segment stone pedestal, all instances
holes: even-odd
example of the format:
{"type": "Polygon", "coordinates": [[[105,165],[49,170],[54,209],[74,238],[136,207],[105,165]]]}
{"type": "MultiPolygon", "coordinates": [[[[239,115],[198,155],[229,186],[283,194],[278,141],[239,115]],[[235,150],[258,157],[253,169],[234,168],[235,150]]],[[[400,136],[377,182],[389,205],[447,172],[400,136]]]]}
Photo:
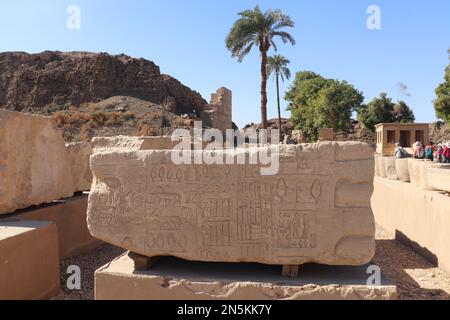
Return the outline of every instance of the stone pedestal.
{"type": "Polygon", "coordinates": [[[49,299],[59,294],[60,288],[60,280],[58,250],[58,240],[57,229],[54,223],[43,221],[0,221],[0,300],[28,300],[49,299]]]}
{"type": "Polygon", "coordinates": [[[301,266],[300,271],[301,276],[297,278],[286,278],[281,276],[281,266],[272,266],[257,264],[217,263],[191,262],[169,257],[160,258],[149,271],[135,271],[133,262],[126,254],[119,257],[96,271],[95,276],[95,300],[102,300],[262,300],[315,300],[319,299],[334,300],[388,300],[396,298],[396,287],[390,284],[382,277],[380,286],[372,287],[367,285],[367,266],[353,267],[336,267],[310,264],[301,266]]]}

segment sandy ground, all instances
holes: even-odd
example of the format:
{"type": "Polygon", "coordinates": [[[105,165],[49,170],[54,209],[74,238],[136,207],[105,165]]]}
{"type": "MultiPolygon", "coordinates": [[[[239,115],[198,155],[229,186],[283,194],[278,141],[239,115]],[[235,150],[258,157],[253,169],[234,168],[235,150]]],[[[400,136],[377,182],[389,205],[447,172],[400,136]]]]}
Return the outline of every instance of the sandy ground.
{"type": "MultiPolygon", "coordinates": [[[[393,237],[384,230],[378,227],[377,230],[377,248],[373,263],[379,265],[382,271],[390,281],[398,286],[398,299],[419,300],[450,300],[450,275],[433,265],[409,248],[393,240],[393,237]]],[[[106,264],[111,260],[124,252],[124,250],[119,248],[108,245],[104,245],[85,254],[65,260],[61,264],[61,286],[62,294],[55,298],[57,300],[73,300],[94,299],[94,273],[96,269],[106,264]],[[81,271],[81,290],[68,290],[66,284],[67,280],[70,275],[66,273],[67,267],[71,265],[76,265],[80,267],[81,271]]]]}

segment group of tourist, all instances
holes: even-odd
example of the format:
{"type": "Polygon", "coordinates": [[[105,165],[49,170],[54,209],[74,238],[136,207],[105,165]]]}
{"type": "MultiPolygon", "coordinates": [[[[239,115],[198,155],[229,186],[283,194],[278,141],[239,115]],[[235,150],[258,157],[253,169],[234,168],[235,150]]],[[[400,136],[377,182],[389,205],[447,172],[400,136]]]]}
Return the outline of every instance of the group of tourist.
{"type": "MultiPolygon", "coordinates": [[[[433,142],[426,146],[420,142],[416,142],[413,147],[414,154],[414,158],[419,159],[425,159],[439,163],[450,163],[450,141],[445,141],[435,145],[433,142]]],[[[404,158],[409,156],[408,152],[398,143],[397,144],[394,152],[394,156],[398,158],[404,158]]]]}
{"type": "Polygon", "coordinates": [[[416,142],[414,146],[414,158],[421,159],[427,159],[439,163],[450,163],[450,141],[446,141],[436,144],[436,145],[432,142],[426,146],[420,142],[416,142]]]}

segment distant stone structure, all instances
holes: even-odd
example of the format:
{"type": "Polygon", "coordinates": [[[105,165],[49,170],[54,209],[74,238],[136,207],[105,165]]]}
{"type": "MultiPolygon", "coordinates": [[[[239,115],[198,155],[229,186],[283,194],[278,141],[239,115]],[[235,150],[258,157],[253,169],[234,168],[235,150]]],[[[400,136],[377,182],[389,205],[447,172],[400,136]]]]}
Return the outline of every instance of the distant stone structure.
{"type": "Polygon", "coordinates": [[[333,141],[334,139],[334,129],[332,128],[320,128],[319,131],[319,135],[318,139],[320,142],[327,141],[333,141]]]}
{"type": "Polygon", "coordinates": [[[430,143],[429,134],[429,124],[423,123],[382,123],[377,125],[376,126],[376,143],[377,145],[376,152],[385,155],[392,155],[395,149],[396,143],[400,143],[401,147],[411,148],[416,141],[420,141],[426,145],[430,143]]]}
{"type": "Polygon", "coordinates": [[[201,118],[204,123],[204,125],[221,130],[223,132],[228,129],[232,129],[232,93],[228,88],[223,87],[219,89],[218,88],[217,92],[211,95],[211,100],[210,104],[205,106],[201,113],[201,118]]]}
{"type": "MultiPolygon", "coordinates": [[[[225,262],[253,262],[291,266],[311,262],[333,265],[360,265],[368,263],[372,259],[375,248],[374,236],[375,228],[370,202],[373,189],[373,151],[368,144],[353,142],[328,142],[319,144],[287,145],[280,147],[280,171],[274,176],[260,176],[260,164],[174,165],[169,150],[122,150],[95,153],[91,158],[91,169],[95,179],[89,196],[88,223],[92,235],[99,239],[147,257],[170,255],[189,260],[225,262]]],[[[253,154],[257,149],[253,147],[248,149],[222,150],[236,158],[238,153],[253,154]]]]}

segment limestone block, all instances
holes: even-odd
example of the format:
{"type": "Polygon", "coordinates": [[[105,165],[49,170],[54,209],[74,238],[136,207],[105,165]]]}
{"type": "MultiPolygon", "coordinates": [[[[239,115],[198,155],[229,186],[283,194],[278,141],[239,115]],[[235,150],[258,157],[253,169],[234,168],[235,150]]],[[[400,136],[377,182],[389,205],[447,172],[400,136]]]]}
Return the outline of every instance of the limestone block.
{"type": "Polygon", "coordinates": [[[379,166],[380,173],[380,177],[385,178],[387,178],[386,170],[385,165],[385,157],[381,156],[378,159],[379,163],[378,168],[379,166]]]}
{"type": "Polygon", "coordinates": [[[157,150],[172,149],[173,146],[177,144],[177,142],[172,142],[171,137],[161,136],[145,136],[138,137],[130,136],[116,136],[114,137],[94,137],[91,142],[91,146],[93,150],[93,153],[95,153],[108,150],[108,151],[121,150],[150,150],[154,149],[157,150]]]}
{"type": "Polygon", "coordinates": [[[395,164],[396,173],[397,173],[399,180],[403,181],[404,182],[410,182],[409,165],[409,159],[405,158],[398,158],[400,159],[396,159],[395,164]]]}
{"type": "MultiPolygon", "coordinates": [[[[278,174],[270,176],[260,175],[260,165],[241,164],[225,165],[175,165],[171,160],[171,151],[167,150],[100,152],[91,156],[91,168],[94,175],[94,182],[89,196],[88,215],[88,224],[91,234],[99,239],[146,256],[170,255],[189,260],[232,262],[257,262],[265,264],[300,264],[311,262],[334,265],[360,265],[370,261],[374,253],[374,220],[370,205],[373,188],[373,151],[368,144],[353,142],[328,142],[319,144],[285,145],[280,149],[278,174]]],[[[243,149],[215,151],[235,157],[241,152],[246,156],[261,150],[254,148],[247,150],[243,149]]]]}
{"type": "Polygon", "coordinates": [[[0,110],[0,214],[7,213],[30,206],[49,202],[73,195],[73,182],[67,154],[62,134],[57,130],[55,122],[51,118],[32,115],[12,111],[0,110]]]}
{"type": "Polygon", "coordinates": [[[60,281],[58,247],[58,232],[56,227],[53,223],[46,221],[14,221],[4,222],[0,221],[0,300],[26,300],[49,299],[59,294],[60,288],[60,281]]]}
{"type": "Polygon", "coordinates": [[[90,190],[91,185],[92,181],[92,174],[90,170],[89,163],[89,158],[92,153],[92,149],[90,143],[82,142],[80,143],[70,143],[66,144],[66,149],[68,153],[69,160],[74,186],[73,190],[76,192],[81,191],[86,191],[90,190]]]}
{"type": "Polygon", "coordinates": [[[292,279],[280,276],[281,267],[256,264],[231,264],[192,262],[166,257],[160,258],[150,270],[135,272],[132,260],[126,254],[115,259],[95,272],[95,300],[102,300],[248,300],[391,300],[396,299],[396,286],[389,283],[382,275],[380,286],[367,286],[367,265],[361,267],[308,265],[300,267],[301,277],[292,279]]]}
{"type": "Polygon", "coordinates": [[[386,174],[387,178],[391,180],[398,180],[399,178],[396,169],[396,158],[394,157],[384,157],[384,162],[386,174]]]}
{"type": "Polygon", "coordinates": [[[426,172],[427,174],[427,182],[430,187],[439,190],[443,191],[450,192],[450,165],[445,166],[447,167],[443,166],[440,168],[428,168],[426,172]]]}

